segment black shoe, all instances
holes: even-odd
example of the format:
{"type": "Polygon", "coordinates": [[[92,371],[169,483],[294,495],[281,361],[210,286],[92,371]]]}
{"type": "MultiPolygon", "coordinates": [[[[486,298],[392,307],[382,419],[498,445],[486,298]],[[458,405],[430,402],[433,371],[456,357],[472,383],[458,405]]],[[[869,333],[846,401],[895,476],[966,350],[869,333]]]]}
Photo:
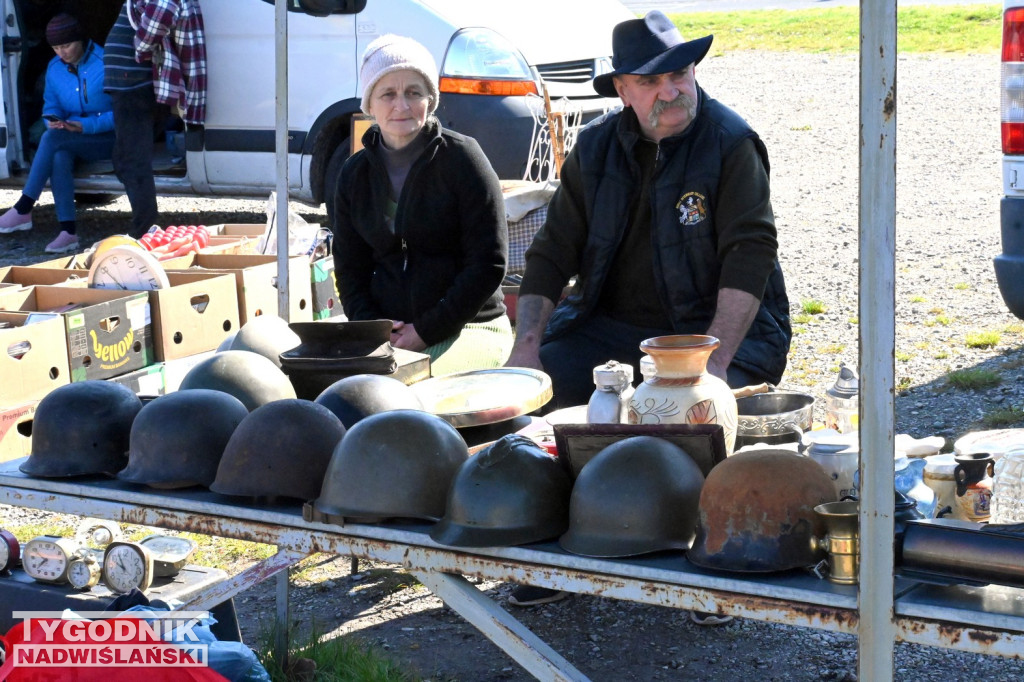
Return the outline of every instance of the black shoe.
{"type": "Polygon", "coordinates": [[[527,585],[518,585],[512,592],[508,599],[508,603],[515,606],[525,607],[539,605],[559,601],[568,597],[570,593],[565,591],[556,590],[542,587],[527,585]]]}

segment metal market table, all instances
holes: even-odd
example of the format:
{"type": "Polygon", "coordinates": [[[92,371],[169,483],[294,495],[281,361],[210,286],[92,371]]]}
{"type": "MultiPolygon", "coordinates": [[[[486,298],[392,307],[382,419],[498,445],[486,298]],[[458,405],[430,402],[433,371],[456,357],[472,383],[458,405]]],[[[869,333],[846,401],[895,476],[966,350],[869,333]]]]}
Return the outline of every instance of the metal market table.
{"type": "MultiPolygon", "coordinates": [[[[538,679],[583,680],[587,677],[465,578],[518,582],[668,607],[725,613],[739,617],[858,634],[858,587],[833,584],[801,571],[766,575],[710,572],[688,563],[680,552],[619,560],[594,559],[565,553],[554,543],[508,548],[463,549],[437,545],[427,535],[431,524],[335,525],[304,521],[298,504],[242,505],[237,500],[205,490],[156,491],[107,478],[33,479],[21,473],[16,460],[0,464],[0,504],[11,505],[276,545],[278,553],[192,597],[182,609],[205,610],[270,577],[278,575],[277,616],[280,623],[288,623],[287,569],[311,553],[324,552],[386,562],[400,565],[538,679]]],[[[896,639],[906,642],[1016,658],[1024,657],[1024,591],[1002,587],[931,586],[898,578],[894,582],[896,639]]]]}

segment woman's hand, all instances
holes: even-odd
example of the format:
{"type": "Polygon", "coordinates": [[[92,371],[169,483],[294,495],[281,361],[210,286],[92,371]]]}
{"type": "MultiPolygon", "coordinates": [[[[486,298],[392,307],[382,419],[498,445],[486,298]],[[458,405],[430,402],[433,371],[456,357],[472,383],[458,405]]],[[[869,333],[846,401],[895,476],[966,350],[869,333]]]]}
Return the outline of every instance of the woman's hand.
{"type": "Polygon", "coordinates": [[[417,352],[424,350],[427,346],[417,333],[413,324],[409,324],[399,321],[394,321],[391,333],[391,343],[394,347],[417,352]]]}
{"type": "Polygon", "coordinates": [[[81,122],[77,121],[58,121],[54,122],[49,122],[49,127],[55,129],[61,129],[76,133],[83,133],[83,128],[81,122]]]}

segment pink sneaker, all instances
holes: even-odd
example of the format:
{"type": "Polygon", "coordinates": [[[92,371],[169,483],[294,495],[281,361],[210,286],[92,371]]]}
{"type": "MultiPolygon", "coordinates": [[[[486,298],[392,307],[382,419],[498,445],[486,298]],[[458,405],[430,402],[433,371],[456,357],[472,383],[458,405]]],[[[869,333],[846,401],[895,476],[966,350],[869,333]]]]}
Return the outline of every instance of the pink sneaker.
{"type": "Polygon", "coordinates": [[[79,241],[76,235],[72,235],[65,231],[61,231],[57,238],[45,247],[45,253],[59,254],[77,250],[79,246],[79,241]]]}
{"type": "Polygon", "coordinates": [[[20,214],[12,207],[0,216],[0,234],[9,234],[18,231],[26,231],[32,229],[32,223],[31,212],[24,215],[20,214]]]}

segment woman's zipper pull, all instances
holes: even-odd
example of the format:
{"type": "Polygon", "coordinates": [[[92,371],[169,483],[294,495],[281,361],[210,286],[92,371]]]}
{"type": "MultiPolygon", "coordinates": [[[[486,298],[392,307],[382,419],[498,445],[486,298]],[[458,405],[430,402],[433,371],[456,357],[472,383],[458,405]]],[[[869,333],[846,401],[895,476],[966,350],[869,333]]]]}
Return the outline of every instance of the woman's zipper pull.
{"type": "Polygon", "coordinates": [[[403,237],[401,241],[401,245],[403,256],[403,267],[402,269],[404,273],[407,269],[408,261],[408,254],[407,243],[403,237]]]}

